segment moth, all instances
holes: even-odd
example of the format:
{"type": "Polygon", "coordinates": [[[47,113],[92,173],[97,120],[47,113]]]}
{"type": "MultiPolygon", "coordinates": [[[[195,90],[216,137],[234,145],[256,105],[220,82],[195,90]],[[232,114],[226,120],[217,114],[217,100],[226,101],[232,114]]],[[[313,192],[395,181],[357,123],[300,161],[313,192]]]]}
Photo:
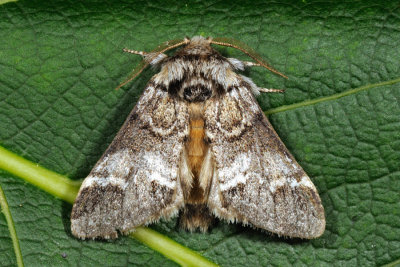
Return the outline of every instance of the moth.
{"type": "Polygon", "coordinates": [[[227,39],[196,36],[166,43],[149,53],[127,49],[124,51],[143,56],[143,62],[120,87],[133,79],[148,65],[160,67],[160,71],[151,78],[135,107],[110,145],[82,184],[72,210],[71,219],[72,234],[80,238],[116,238],[119,232],[125,234],[133,231],[136,227],[156,222],[161,218],[170,218],[179,214],[181,226],[190,231],[207,231],[216,217],[231,222],[239,222],[283,236],[309,239],[319,237],[325,230],[324,209],[317,191],[310,179],[284,145],[254,98],[261,92],[280,92],[281,90],[260,88],[249,78],[236,72],[252,66],[262,66],[282,76],[287,77],[272,68],[249,48],[227,39]],[[237,48],[256,61],[248,62],[222,56],[211,44],[237,48]],[[164,52],[181,47],[174,55],[168,56],[164,52]]]}

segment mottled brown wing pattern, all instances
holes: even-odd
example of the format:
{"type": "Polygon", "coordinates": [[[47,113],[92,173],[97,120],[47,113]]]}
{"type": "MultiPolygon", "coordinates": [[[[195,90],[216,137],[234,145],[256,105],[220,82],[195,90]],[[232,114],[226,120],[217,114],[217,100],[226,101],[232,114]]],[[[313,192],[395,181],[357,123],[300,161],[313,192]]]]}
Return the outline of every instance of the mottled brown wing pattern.
{"type": "Polygon", "coordinates": [[[325,226],[324,210],[316,189],[310,179],[288,151],[274,130],[258,105],[249,88],[244,85],[231,90],[219,98],[212,99],[206,104],[205,115],[205,123],[206,132],[214,158],[215,166],[209,198],[208,205],[214,214],[221,218],[233,221],[239,221],[285,236],[305,238],[316,238],[323,233],[325,226]]]}
{"type": "Polygon", "coordinates": [[[160,72],[153,76],[138,103],[109,147],[82,184],[71,214],[71,228],[74,235],[81,238],[115,238],[119,232],[127,233],[136,227],[156,221],[161,217],[167,218],[176,214],[183,207],[181,221],[186,229],[206,231],[212,221],[210,211],[220,218],[244,223],[285,236],[305,238],[316,238],[323,233],[325,226],[324,210],[315,187],[307,175],[284,146],[257,103],[253,95],[262,92],[279,92],[283,90],[260,88],[249,78],[236,74],[234,70],[242,70],[246,67],[262,66],[282,76],[286,76],[271,68],[251,50],[229,41],[197,36],[167,43],[152,53],[127,49],[123,51],[143,56],[144,62],[121,86],[135,77],[148,65],[161,66],[160,72]],[[245,62],[232,58],[225,58],[212,48],[210,44],[233,47],[242,51],[258,62],[245,62]],[[170,58],[163,52],[180,46],[185,46],[170,58]]]}
{"type": "Polygon", "coordinates": [[[127,119],[116,137],[83,183],[73,207],[71,218],[71,227],[73,235],[83,238],[92,238],[96,237],[111,238],[117,237],[117,231],[125,232],[132,231],[135,227],[158,220],[161,216],[167,218],[176,214],[183,205],[183,196],[178,180],[180,159],[184,146],[184,140],[188,134],[188,113],[186,103],[176,98],[171,98],[167,92],[155,88],[155,85],[150,82],[136,106],[127,119]]]}

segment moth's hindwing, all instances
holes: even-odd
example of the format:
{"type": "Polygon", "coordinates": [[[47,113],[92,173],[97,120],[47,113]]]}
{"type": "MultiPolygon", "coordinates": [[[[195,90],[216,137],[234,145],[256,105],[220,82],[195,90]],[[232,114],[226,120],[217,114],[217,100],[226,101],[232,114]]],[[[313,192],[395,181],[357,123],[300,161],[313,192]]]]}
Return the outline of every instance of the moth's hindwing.
{"type": "Polygon", "coordinates": [[[167,92],[155,88],[151,81],[136,106],[127,119],[116,137],[83,183],[73,207],[71,218],[71,228],[74,235],[81,238],[92,238],[96,237],[111,238],[117,237],[117,231],[128,232],[138,226],[158,220],[161,216],[167,218],[176,214],[183,205],[183,195],[178,181],[180,157],[184,148],[184,140],[188,134],[188,113],[186,103],[176,98],[171,98],[167,92]]]}
{"type": "Polygon", "coordinates": [[[211,149],[215,163],[215,168],[208,203],[210,210],[219,217],[232,221],[239,221],[285,236],[305,238],[315,238],[321,235],[325,228],[324,210],[319,196],[315,187],[307,175],[288,151],[274,130],[258,105],[250,89],[242,85],[233,89],[220,98],[211,99],[206,105],[205,115],[206,127],[206,135],[209,139],[211,149]]]}

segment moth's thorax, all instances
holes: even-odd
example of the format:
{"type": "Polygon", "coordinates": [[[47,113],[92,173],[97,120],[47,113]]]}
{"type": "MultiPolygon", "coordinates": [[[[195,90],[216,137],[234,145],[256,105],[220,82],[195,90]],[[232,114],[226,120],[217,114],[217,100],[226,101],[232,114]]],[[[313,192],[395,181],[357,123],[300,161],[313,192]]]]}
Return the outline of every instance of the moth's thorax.
{"type": "Polygon", "coordinates": [[[206,39],[199,39],[199,42],[191,42],[175,54],[162,63],[160,72],[153,77],[153,82],[163,90],[167,91],[172,95],[174,95],[189,102],[202,102],[216,95],[221,94],[233,86],[239,85],[240,81],[237,74],[233,71],[231,63],[210,46],[206,39]]]}

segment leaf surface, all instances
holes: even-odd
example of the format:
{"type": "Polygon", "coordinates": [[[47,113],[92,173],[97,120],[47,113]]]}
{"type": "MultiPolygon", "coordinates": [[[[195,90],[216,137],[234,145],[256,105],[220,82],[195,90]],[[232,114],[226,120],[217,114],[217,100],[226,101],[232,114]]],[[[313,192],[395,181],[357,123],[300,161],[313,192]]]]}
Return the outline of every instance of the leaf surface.
{"type": "MultiPolygon", "coordinates": [[[[321,238],[310,241],[288,240],[246,227],[219,222],[209,234],[187,233],[177,228],[175,220],[154,224],[152,228],[223,266],[310,265],[329,266],[373,266],[387,264],[400,259],[400,158],[400,45],[400,8],[397,1],[387,1],[383,4],[372,1],[335,2],[327,1],[253,1],[249,2],[199,1],[177,2],[151,1],[121,2],[87,1],[83,3],[60,1],[20,1],[0,5],[0,130],[0,141],[3,146],[34,162],[76,180],[84,178],[110,143],[137,100],[154,71],[149,69],[130,84],[117,91],[113,90],[139,62],[141,58],[122,53],[122,48],[149,51],[166,40],[198,35],[236,38],[246,43],[265,58],[271,66],[290,77],[286,80],[263,69],[253,68],[245,72],[261,87],[286,89],[286,93],[262,95],[258,99],[264,111],[284,107],[270,115],[271,122],[286,145],[315,183],[326,211],[327,229],[321,238]],[[329,98],[364,86],[369,88],[341,97],[329,98]],[[309,103],[317,99],[324,99],[317,103],[309,103]]],[[[70,205],[5,172],[0,172],[0,181],[11,211],[25,265],[67,266],[84,265],[175,266],[173,262],[129,237],[123,237],[113,242],[79,241],[71,236],[69,223],[70,205]]],[[[0,262],[13,266],[16,262],[5,217],[0,215],[0,262]]],[[[217,48],[226,56],[249,60],[241,52],[226,48],[217,48]]]]}

